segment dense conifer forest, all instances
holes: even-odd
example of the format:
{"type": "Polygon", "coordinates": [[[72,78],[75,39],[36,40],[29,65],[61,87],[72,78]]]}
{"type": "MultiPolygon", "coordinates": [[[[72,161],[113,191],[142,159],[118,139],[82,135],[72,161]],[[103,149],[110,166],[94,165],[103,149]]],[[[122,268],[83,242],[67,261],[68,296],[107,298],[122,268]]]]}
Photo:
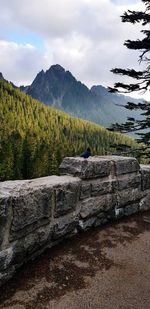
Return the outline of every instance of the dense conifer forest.
{"type": "Polygon", "coordinates": [[[72,156],[79,155],[87,146],[91,146],[92,154],[102,155],[111,153],[112,149],[111,145],[117,145],[121,143],[135,147],[135,142],[126,136],[119,134],[110,132],[102,127],[98,125],[76,118],[74,118],[56,109],[48,107],[36,100],[18,90],[14,89],[12,85],[0,79],[0,180],[2,181],[10,179],[24,179],[56,174],[58,173],[58,167],[65,156],[72,156]]]}

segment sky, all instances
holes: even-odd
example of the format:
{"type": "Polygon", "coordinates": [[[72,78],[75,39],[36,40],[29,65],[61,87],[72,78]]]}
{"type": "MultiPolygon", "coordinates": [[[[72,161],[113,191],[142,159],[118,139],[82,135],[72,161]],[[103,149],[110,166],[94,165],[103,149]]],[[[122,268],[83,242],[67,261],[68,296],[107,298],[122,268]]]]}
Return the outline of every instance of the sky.
{"type": "Polygon", "coordinates": [[[71,71],[74,76],[89,87],[100,84],[107,86],[111,86],[121,78],[111,73],[110,70],[115,67],[140,69],[138,61],[139,53],[127,49],[123,44],[126,39],[136,39],[140,37],[140,26],[135,26],[128,23],[122,23],[120,16],[128,9],[133,9],[137,10],[143,8],[141,0],[40,0],[0,0],[0,6],[1,10],[0,19],[0,71],[6,79],[17,85],[30,85],[39,71],[48,69],[52,64],[59,64],[67,70],[71,71]]]}

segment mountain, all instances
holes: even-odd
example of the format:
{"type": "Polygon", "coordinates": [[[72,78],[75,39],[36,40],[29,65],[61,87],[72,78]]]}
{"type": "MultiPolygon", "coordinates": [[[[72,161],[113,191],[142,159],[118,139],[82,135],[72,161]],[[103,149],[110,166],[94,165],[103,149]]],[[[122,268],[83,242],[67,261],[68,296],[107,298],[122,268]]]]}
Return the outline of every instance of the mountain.
{"type": "Polygon", "coordinates": [[[98,86],[92,86],[91,90],[97,97],[102,103],[101,104],[101,108],[104,114],[108,116],[105,117],[106,122],[102,124],[106,126],[106,127],[111,125],[111,123],[116,123],[114,122],[123,123],[129,117],[134,117],[138,119],[142,118],[141,117],[139,111],[131,111],[125,108],[125,106],[128,102],[132,102],[136,104],[140,101],[141,103],[142,99],[137,99],[126,96],[119,94],[115,94],[111,93],[104,87],[100,85],[96,85],[98,86]]]}
{"type": "Polygon", "coordinates": [[[136,146],[135,142],[126,136],[119,134],[112,133],[98,125],[84,120],[74,118],[63,112],[48,106],[32,98],[19,90],[14,88],[10,83],[0,80],[0,117],[1,121],[0,140],[0,180],[34,178],[58,173],[58,167],[64,157],[78,155],[88,146],[90,146],[93,154],[97,154],[101,155],[106,154],[111,154],[115,149],[114,145],[122,144],[129,145],[133,147],[136,146]]]}
{"type": "Polygon", "coordinates": [[[4,78],[1,72],[0,73],[0,80],[4,80],[4,78]]]}
{"type": "Polygon", "coordinates": [[[38,73],[32,84],[24,89],[25,92],[30,95],[34,98],[39,100],[43,102],[48,105],[56,107],[74,116],[90,120],[99,123],[99,116],[96,120],[95,114],[96,102],[96,96],[83,84],[75,79],[75,78],[69,71],[65,71],[65,69],[59,65],[53,65],[46,72],[42,71],[38,73]],[[90,116],[88,115],[90,111],[90,116]]]}
{"type": "Polygon", "coordinates": [[[118,105],[125,105],[130,98],[126,97],[122,95],[118,95],[109,93],[105,87],[101,86],[93,86],[91,90],[75,78],[69,71],[65,71],[65,69],[58,64],[50,67],[50,69],[45,72],[43,70],[39,72],[31,85],[26,87],[21,87],[21,90],[30,95],[34,98],[39,100],[43,102],[48,105],[53,106],[62,110],[74,116],[89,120],[98,124],[100,124],[106,127],[110,126],[114,122],[124,122],[128,116],[131,116],[131,112],[118,105]]]}

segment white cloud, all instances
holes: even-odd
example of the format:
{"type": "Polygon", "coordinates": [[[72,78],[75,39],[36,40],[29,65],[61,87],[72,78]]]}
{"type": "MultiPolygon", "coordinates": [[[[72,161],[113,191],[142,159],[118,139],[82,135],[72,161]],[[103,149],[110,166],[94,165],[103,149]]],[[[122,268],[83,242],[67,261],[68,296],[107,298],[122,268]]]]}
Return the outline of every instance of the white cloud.
{"type": "Polygon", "coordinates": [[[39,70],[40,69],[45,68],[45,60],[43,55],[33,46],[29,44],[24,45],[22,44],[18,44],[14,42],[9,42],[2,40],[0,40],[0,70],[3,74],[6,79],[13,82],[17,85],[24,84],[30,84],[31,80],[33,80],[33,79],[39,70]]]}
{"type": "Polygon", "coordinates": [[[110,73],[111,68],[116,67],[129,66],[129,67],[133,66],[139,69],[138,58],[138,53],[126,49],[123,45],[125,39],[132,38],[136,38],[139,33],[140,29],[129,24],[122,24],[120,18],[121,11],[119,6],[114,12],[115,6],[108,0],[98,1],[96,0],[92,2],[89,0],[85,0],[86,4],[88,4],[84,9],[85,13],[79,21],[78,28],[69,35],[59,38],[50,38],[46,40],[47,56],[47,60],[51,56],[50,58],[53,63],[59,63],[74,73],[76,77],[90,86],[95,83],[98,84],[110,85],[119,78],[110,73]]]}
{"type": "Polygon", "coordinates": [[[13,1],[5,0],[1,0],[2,12],[4,13],[0,18],[6,23],[10,22],[14,25],[20,25],[25,28],[31,31],[35,31],[35,32],[44,36],[45,37],[49,37],[65,35],[71,32],[73,27],[75,26],[74,23],[78,18],[79,11],[80,5],[80,0],[75,0],[77,1],[71,0],[42,0],[44,1],[38,0],[11,0],[13,1]]]}
{"type": "Polygon", "coordinates": [[[53,64],[58,63],[68,69],[80,80],[88,85],[97,84],[111,85],[114,81],[118,80],[118,75],[116,78],[109,70],[115,67],[131,67],[138,68],[138,54],[127,49],[123,45],[125,39],[135,39],[139,37],[140,27],[125,23],[121,23],[120,15],[127,9],[140,9],[142,5],[141,1],[122,0],[60,0],[21,0],[0,0],[1,8],[0,22],[3,27],[15,29],[18,27],[23,31],[27,31],[33,35],[40,36],[44,43],[45,50],[40,52],[32,46],[6,42],[6,48],[0,42],[0,71],[6,73],[6,77],[14,82],[20,83],[32,81],[38,71],[47,68],[53,64]]]}

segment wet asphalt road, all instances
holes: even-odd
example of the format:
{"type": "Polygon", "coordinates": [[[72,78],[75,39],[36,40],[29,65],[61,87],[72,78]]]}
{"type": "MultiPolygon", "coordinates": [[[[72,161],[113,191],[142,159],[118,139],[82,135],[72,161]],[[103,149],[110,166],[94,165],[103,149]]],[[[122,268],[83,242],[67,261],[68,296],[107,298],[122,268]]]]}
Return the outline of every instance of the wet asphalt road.
{"type": "Polygon", "coordinates": [[[146,212],[123,220],[119,223],[110,224],[102,228],[98,228],[76,236],[60,245],[55,248],[50,249],[35,261],[30,262],[19,270],[13,279],[0,289],[0,308],[19,309],[150,309],[150,212],[146,212]]]}

